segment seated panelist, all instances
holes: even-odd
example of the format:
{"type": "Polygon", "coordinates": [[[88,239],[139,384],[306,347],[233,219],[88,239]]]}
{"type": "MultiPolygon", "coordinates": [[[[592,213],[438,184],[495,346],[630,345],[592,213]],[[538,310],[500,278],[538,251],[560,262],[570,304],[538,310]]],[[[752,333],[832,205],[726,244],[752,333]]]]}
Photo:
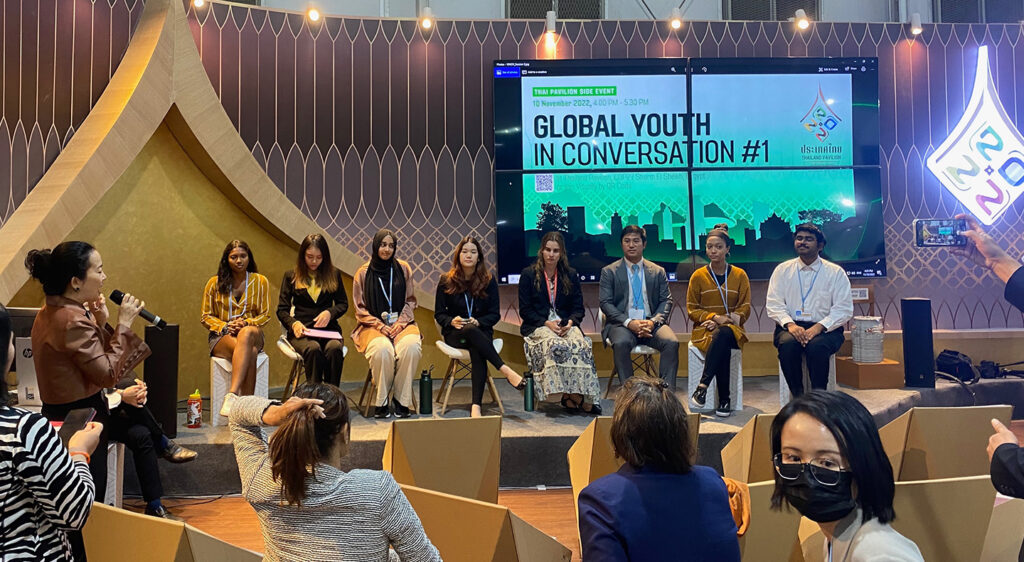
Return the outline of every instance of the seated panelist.
{"type": "Polygon", "coordinates": [[[340,271],[333,266],[328,244],[321,234],[309,234],[301,243],[295,268],[285,273],[281,285],[277,310],[277,315],[292,346],[302,357],[307,382],[326,382],[336,385],[340,383],[344,357],[340,326],[337,320],[347,311],[348,305],[340,271]],[[337,338],[319,337],[306,333],[311,329],[337,333],[337,338]]]}

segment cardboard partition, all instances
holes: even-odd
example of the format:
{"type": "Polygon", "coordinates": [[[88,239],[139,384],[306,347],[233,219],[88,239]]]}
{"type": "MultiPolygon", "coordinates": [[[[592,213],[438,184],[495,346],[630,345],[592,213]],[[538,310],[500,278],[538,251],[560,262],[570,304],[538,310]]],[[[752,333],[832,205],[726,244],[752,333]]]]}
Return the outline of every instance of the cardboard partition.
{"type": "Polygon", "coordinates": [[[83,529],[83,536],[88,559],[106,562],[133,562],[143,560],[150,562],[202,562],[213,560],[228,562],[254,562],[264,559],[261,554],[231,545],[184,523],[149,516],[124,510],[97,502],[93,504],[88,520],[83,529]]]}
{"type": "Polygon", "coordinates": [[[774,481],[774,468],[771,458],[771,452],[770,429],[776,414],[758,414],[749,421],[744,426],[726,445],[721,452],[724,476],[741,482],[750,483],[766,481],[774,481]]]}
{"type": "MultiPolygon", "coordinates": [[[[983,550],[987,530],[992,516],[995,493],[988,474],[978,476],[906,482],[897,482],[894,503],[896,518],[892,523],[893,528],[917,544],[925,560],[943,560],[958,561],[979,560],[983,550]]],[[[1020,526],[1019,518],[1015,523],[1020,526]]]]}
{"type": "Polygon", "coordinates": [[[402,484],[402,489],[419,517],[428,537],[446,562],[521,561],[571,561],[571,551],[550,537],[513,514],[507,507],[402,484]]]}
{"type": "Polygon", "coordinates": [[[774,481],[764,481],[748,485],[751,502],[751,513],[750,524],[745,534],[739,538],[742,561],[782,561],[798,562],[803,559],[798,538],[801,516],[793,509],[783,508],[777,511],[772,509],[770,499],[774,490],[774,481]]]}
{"type": "Polygon", "coordinates": [[[894,476],[897,481],[913,481],[989,474],[989,462],[986,450],[989,436],[993,433],[990,421],[994,417],[1008,426],[1013,406],[1005,405],[990,406],[960,407],[915,407],[880,429],[879,434],[885,451],[893,466],[894,476]]]}
{"type": "Polygon", "coordinates": [[[494,503],[497,499],[500,465],[501,416],[487,416],[479,418],[397,420],[392,422],[385,445],[382,462],[384,470],[390,472],[399,483],[494,503]]]}
{"type": "Polygon", "coordinates": [[[1012,499],[995,505],[989,524],[980,562],[998,562],[1012,560],[1016,560],[1024,538],[1024,499],[1012,499]]]}

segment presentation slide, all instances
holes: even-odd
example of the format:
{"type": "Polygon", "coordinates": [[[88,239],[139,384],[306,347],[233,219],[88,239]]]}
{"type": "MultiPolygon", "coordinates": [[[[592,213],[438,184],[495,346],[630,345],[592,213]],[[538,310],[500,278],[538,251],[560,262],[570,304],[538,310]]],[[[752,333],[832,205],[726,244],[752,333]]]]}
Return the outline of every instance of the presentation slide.
{"type": "Polygon", "coordinates": [[[694,114],[705,117],[693,132],[693,167],[832,167],[853,165],[852,81],[851,74],[759,74],[737,75],[720,74],[704,75],[697,74],[692,77],[692,101],[694,114]]]}
{"type": "Polygon", "coordinates": [[[538,76],[521,78],[523,170],[552,169],[566,170],[581,169],[675,168],[687,166],[687,126],[686,97],[687,79],[686,75],[648,75],[641,81],[632,76],[595,75],[591,76],[538,76]]]}

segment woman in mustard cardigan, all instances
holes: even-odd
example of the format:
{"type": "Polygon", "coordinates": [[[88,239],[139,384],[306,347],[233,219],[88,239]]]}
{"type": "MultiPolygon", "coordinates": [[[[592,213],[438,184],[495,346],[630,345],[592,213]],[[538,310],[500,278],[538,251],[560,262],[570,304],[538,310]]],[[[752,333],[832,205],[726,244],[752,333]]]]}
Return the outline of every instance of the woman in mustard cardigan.
{"type": "Polygon", "coordinates": [[[728,417],[731,413],[729,379],[731,350],[740,348],[747,340],[743,326],[750,313],[750,288],[748,276],[742,269],[728,264],[726,260],[732,245],[727,229],[719,227],[710,231],[706,238],[706,253],[710,263],[694,272],[689,281],[687,299],[688,315],[694,325],[691,341],[705,356],[704,370],[700,383],[690,399],[699,407],[705,406],[707,389],[713,377],[717,380],[717,417],[728,417]]]}

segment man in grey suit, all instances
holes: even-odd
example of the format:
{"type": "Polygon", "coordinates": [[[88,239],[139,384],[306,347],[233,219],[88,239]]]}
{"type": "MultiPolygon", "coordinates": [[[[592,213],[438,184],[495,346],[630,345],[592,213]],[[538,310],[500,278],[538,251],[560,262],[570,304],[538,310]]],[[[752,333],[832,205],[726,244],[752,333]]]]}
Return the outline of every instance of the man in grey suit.
{"type": "Polygon", "coordinates": [[[662,267],[643,259],[643,252],[646,246],[646,234],[643,228],[629,224],[622,231],[620,239],[624,258],[603,268],[601,272],[599,299],[601,309],[607,319],[602,331],[602,340],[611,343],[615,365],[620,376],[625,380],[633,375],[633,367],[630,357],[631,350],[638,344],[647,345],[659,351],[659,375],[673,391],[676,387],[676,377],[679,359],[679,343],[674,333],[668,325],[672,303],[666,272],[662,267]]]}

